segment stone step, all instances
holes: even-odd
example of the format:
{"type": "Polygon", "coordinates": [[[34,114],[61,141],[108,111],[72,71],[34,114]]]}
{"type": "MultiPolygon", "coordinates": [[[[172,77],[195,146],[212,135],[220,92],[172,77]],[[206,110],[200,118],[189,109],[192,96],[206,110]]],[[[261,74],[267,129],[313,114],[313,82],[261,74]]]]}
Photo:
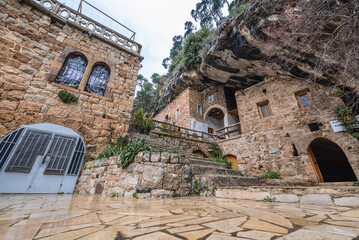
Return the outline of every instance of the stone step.
{"type": "Polygon", "coordinates": [[[226,164],[222,163],[218,163],[216,162],[203,160],[190,158],[189,160],[191,165],[195,164],[197,165],[212,166],[222,169],[227,169],[226,164]]]}
{"type": "Polygon", "coordinates": [[[191,164],[192,174],[197,175],[207,175],[215,174],[220,175],[243,176],[242,172],[234,169],[222,168],[221,167],[219,168],[216,166],[207,165],[197,164],[191,164]]]}
{"type": "Polygon", "coordinates": [[[257,178],[251,177],[247,177],[235,175],[222,175],[216,174],[210,175],[194,175],[192,179],[197,180],[202,188],[207,187],[212,187],[214,186],[218,188],[219,187],[232,186],[249,186],[258,185],[259,183],[259,179],[257,178]]]}

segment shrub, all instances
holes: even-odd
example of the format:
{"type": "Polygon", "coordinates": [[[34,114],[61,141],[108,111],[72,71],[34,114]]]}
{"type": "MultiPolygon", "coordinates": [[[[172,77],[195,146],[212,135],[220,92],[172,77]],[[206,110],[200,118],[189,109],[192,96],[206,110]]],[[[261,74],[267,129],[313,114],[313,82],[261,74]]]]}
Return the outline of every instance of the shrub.
{"type": "Polygon", "coordinates": [[[262,178],[265,179],[281,179],[282,177],[280,174],[280,173],[273,171],[268,171],[267,173],[262,175],[262,178]]]}
{"type": "Polygon", "coordinates": [[[172,197],[177,198],[175,197],[180,197],[182,196],[178,193],[174,192],[172,195],[172,197]]]}
{"type": "Polygon", "coordinates": [[[196,195],[200,195],[200,191],[199,184],[197,180],[194,180],[192,187],[192,193],[196,195]]]}
{"type": "Polygon", "coordinates": [[[213,154],[215,158],[219,158],[222,154],[221,150],[218,144],[219,143],[213,143],[209,148],[211,149],[213,154]]]}
{"type": "Polygon", "coordinates": [[[145,140],[143,139],[137,139],[135,140],[123,148],[121,152],[120,152],[118,165],[119,163],[122,167],[123,168],[127,168],[128,165],[133,162],[134,159],[137,154],[142,151],[149,151],[152,149],[146,145],[145,144],[145,140]]]}
{"type": "Polygon", "coordinates": [[[137,192],[135,192],[132,194],[133,198],[139,199],[138,198],[137,192]]]}
{"type": "Polygon", "coordinates": [[[136,131],[137,131],[142,134],[149,134],[150,130],[151,131],[153,123],[152,117],[146,118],[144,117],[143,110],[141,107],[134,115],[133,120],[132,118],[132,123],[135,127],[136,131]]]}
{"type": "Polygon", "coordinates": [[[359,180],[358,182],[354,182],[353,185],[353,186],[358,187],[359,187],[359,180]]]}
{"type": "Polygon", "coordinates": [[[114,156],[118,156],[124,147],[128,145],[129,141],[129,138],[126,134],[125,136],[118,139],[116,145],[114,145],[108,144],[106,148],[106,149],[99,153],[96,157],[96,159],[101,159],[108,158],[114,156]]]}
{"type": "Polygon", "coordinates": [[[62,90],[58,93],[58,97],[65,103],[76,102],[78,101],[78,97],[77,97],[73,94],[67,91],[63,90],[62,90]]]}
{"type": "Polygon", "coordinates": [[[221,163],[225,163],[227,168],[229,169],[233,169],[233,164],[232,162],[227,159],[229,158],[224,157],[226,158],[218,157],[211,157],[210,159],[215,162],[221,163]]]}
{"type": "Polygon", "coordinates": [[[268,196],[267,196],[262,200],[265,202],[275,202],[276,200],[276,198],[275,197],[271,198],[268,196]]]}
{"type": "MultiPolygon", "coordinates": [[[[335,112],[338,118],[338,119],[341,123],[341,124],[345,129],[345,131],[351,134],[355,133],[355,129],[359,122],[356,118],[352,112],[351,108],[347,107],[344,105],[339,105],[335,107],[335,112]]],[[[358,136],[356,135],[358,134],[354,134],[354,137],[358,136]]]]}

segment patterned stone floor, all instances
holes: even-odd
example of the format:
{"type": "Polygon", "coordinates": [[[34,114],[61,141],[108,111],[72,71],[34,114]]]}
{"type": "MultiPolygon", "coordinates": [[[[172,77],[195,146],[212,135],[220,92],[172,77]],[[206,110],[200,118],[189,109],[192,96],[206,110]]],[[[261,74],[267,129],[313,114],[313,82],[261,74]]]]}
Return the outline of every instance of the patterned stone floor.
{"type": "Polygon", "coordinates": [[[224,199],[193,197],[166,199],[119,199],[88,196],[54,195],[0,195],[0,239],[20,240],[33,239],[57,239],[61,240],[78,239],[114,239],[118,240],[125,239],[149,240],[159,239],[164,240],[171,239],[203,239],[216,240],[249,239],[260,240],[265,239],[298,240],[340,240],[359,239],[359,208],[354,208],[276,203],[268,203],[256,201],[243,201],[224,199]]]}

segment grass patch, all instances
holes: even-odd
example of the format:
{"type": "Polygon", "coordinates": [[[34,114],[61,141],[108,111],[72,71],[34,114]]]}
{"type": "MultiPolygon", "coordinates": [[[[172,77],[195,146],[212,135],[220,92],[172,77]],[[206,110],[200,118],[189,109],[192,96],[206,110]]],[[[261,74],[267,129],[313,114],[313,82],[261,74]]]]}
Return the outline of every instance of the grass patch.
{"type": "Polygon", "coordinates": [[[263,177],[261,178],[266,179],[281,179],[282,177],[280,173],[273,171],[269,171],[261,176],[263,177]]]}
{"type": "Polygon", "coordinates": [[[353,185],[353,186],[358,187],[359,187],[359,180],[358,182],[354,182],[353,185]]]}

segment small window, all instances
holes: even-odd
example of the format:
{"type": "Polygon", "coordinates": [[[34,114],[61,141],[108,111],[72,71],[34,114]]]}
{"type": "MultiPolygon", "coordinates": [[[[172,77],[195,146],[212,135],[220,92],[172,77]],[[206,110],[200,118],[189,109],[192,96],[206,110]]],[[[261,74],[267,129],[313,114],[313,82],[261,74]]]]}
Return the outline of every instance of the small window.
{"type": "Polygon", "coordinates": [[[101,96],[104,96],[108,81],[109,81],[110,72],[106,66],[102,65],[98,65],[93,68],[93,69],[90,76],[85,88],[85,91],[101,96]]]}
{"type": "Polygon", "coordinates": [[[270,106],[268,101],[261,103],[258,104],[259,110],[261,117],[262,118],[264,118],[272,115],[271,107],[270,106]]]}
{"type": "Polygon", "coordinates": [[[214,133],[214,129],[209,127],[208,128],[208,132],[209,134],[213,134],[214,133]]]}
{"type": "Polygon", "coordinates": [[[169,116],[167,114],[165,117],[165,122],[168,122],[169,120],[169,116]]]}
{"type": "Polygon", "coordinates": [[[180,114],[180,109],[177,109],[176,112],[176,117],[179,118],[180,114]]]}
{"type": "Polygon", "coordinates": [[[302,92],[297,94],[296,94],[298,101],[301,107],[306,108],[310,107],[312,106],[312,102],[308,92],[302,92]]]}
{"type": "Polygon", "coordinates": [[[208,97],[208,101],[211,102],[213,101],[213,95],[211,95],[208,97]]]}
{"type": "Polygon", "coordinates": [[[61,69],[59,74],[57,78],[56,79],[56,83],[58,83],[67,86],[76,88],[78,87],[80,83],[84,73],[87,66],[87,60],[83,57],[79,55],[73,55],[68,58],[65,63],[61,69]]]}
{"type": "Polygon", "coordinates": [[[197,105],[197,113],[201,115],[202,115],[202,106],[201,105],[197,105]]]}

